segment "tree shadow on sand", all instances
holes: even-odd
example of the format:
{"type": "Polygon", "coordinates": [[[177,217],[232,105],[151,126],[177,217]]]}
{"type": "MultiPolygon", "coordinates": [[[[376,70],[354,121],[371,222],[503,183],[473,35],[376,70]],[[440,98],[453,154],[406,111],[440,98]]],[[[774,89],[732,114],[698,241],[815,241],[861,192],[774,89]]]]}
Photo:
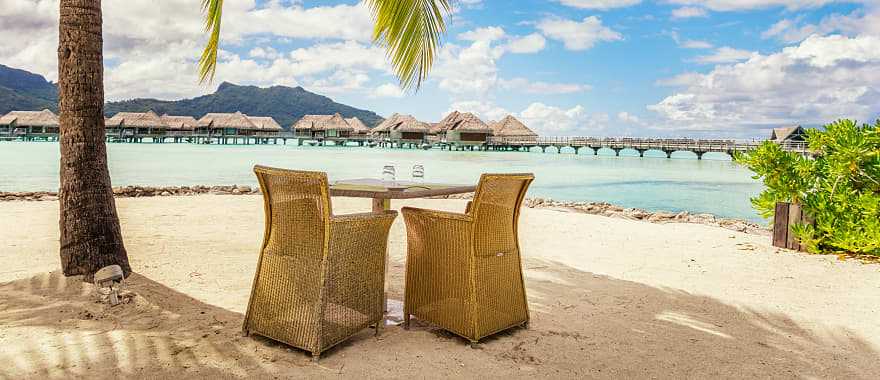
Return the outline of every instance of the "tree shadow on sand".
{"type": "Polygon", "coordinates": [[[138,295],[127,304],[113,308],[96,302],[92,286],[54,272],[0,285],[0,378],[47,377],[250,377],[255,378],[341,375],[347,377],[488,377],[699,378],[717,377],[830,378],[877,378],[880,356],[866,341],[849,331],[829,328],[815,333],[805,329],[786,316],[739,309],[709,298],[581,272],[553,262],[527,261],[525,267],[532,320],[530,329],[514,329],[486,339],[477,350],[468,348],[464,340],[417,321],[410,332],[391,326],[377,339],[367,330],[327,353],[320,363],[311,363],[307,353],[261,338],[242,337],[239,332],[243,315],[195,299],[135,273],[128,279],[127,288],[138,295]]]}

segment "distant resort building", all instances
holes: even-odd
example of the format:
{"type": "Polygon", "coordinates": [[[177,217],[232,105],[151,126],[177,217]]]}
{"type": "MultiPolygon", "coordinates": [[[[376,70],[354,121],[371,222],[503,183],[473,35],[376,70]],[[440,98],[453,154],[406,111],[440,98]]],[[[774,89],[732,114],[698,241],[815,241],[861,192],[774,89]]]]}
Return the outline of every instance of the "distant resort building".
{"type": "Polygon", "coordinates": [[[445,142],[451,146],[473,149],[474,146],[480,146],[485,144],[493,133],[492,129],[476,116],[471,113],[461,113],[457,111],[453,111],[443,119],[435,129],[435,133],[445,136],[445,142]]]}
{"type": "Polygon", "coordinates": [[[12,111],[0,117],[0,135],[21,136],[39,134],[46,134],[57,135],[59,131],[59,117],[47,108],[41,111],[12,111]]]}
{"type": "Polygon", "coordinates": [[[239,112],[233,113],[208,113],[199,119],[195,132],[196,135],[207,136],[233,136],[244,135],[245,131],[255,131],[257,127],[246,114],[239,112]]]}
{"type": "Polygon", "coordinates": [[[356,117],[344,119],[353,129],[352,135],[359,137],[367,137],[370,133],[370,128],[365,125],[361,120],[356,117]]]}
{"type": "Polygon", "coordinates": [[[804,129],[800,126],[793,126],[791,127],[773,128],[770,139],[771,140],[779,143],[784,142],[806,142],[806,133],[804,129]]]}
{"type": "Polygon", "coordinates": [[[493,132],[493,139],[497,139],[510,142],[536,142],[538,138],[538,134],[531,130],[520,121],[511,115],[509,115],[497,122],[490,122],[489,125],[493,132]]]}
{"type": "Polygon", "coordinates": [[[256,129],[250,131],[246,131],[245,135],[250,135],[262,137],[274,137],[279,135],[283,129],[272,117],[263,117],[247,116],[256,129]]]}
{"type": "Polygon", "coordinates": [[[190,116],[171,116],[167,114],[163,114],[160,118],[162,122],[166,125],[168,135],[184,135],[193,133],[199,122],[194,118],[190,116]]]}
{"type": "Polygon", "coordinates": [[[105,121],[106,135],[124,139],[128,138],[141,139],[144,137],[153,137],[165,135],[167,127],[160,117],[152,111],[142,113],[130,112],[120,112],[105,121]]]}
{"type": "Polygon", "coordinates": [[[401,115],[397,113],[393,114],[371,130],[370,133],[374,140],[378,140],[380,144],[385,142],[390,139],[390,127],[395,124],[401,115]]]}
{"type": "Polygon", "coordinates": [[[292,126],[296,137],[321,140],[329,138],[334,139],[351,137],[354,132],[354,128],[338,113],[331,115],[305,115],[292,126]]]}
{"type": "Polygon", "coordinates": [[[419,121],[414,117],[410,115],[397,115],[392,122],[387,125],[387,135],[392,145],[397,145],[398,147],[409,146],[411,147],[418,146],[426,142],[430,131],[430,125],[419,121]]]}

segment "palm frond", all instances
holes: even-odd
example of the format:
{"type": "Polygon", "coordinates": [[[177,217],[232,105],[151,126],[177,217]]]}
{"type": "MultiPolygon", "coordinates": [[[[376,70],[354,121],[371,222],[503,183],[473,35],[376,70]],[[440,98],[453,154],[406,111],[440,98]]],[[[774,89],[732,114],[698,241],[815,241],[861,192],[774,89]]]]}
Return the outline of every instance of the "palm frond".
{"type": "Polygon", "coordinates": [[[202,0],[202,6],[205,13],[205,32],[209,34],[209,38],[199,60],[199,71],[200,83],[203,83],[212,81],[216,70],[218,49],[219,45],[223,0],[202,0]]]}
{"type": "Polygon", "coordinates": [[[451,0],[366,0],[372,12],[375,22],[373,41],[387,48],[390,60],[399,79],[401,87],[405,89],[418,89],[427,78],[440,42],[441,35],[447,31],[443,15],[451,12],[451,0]]]}

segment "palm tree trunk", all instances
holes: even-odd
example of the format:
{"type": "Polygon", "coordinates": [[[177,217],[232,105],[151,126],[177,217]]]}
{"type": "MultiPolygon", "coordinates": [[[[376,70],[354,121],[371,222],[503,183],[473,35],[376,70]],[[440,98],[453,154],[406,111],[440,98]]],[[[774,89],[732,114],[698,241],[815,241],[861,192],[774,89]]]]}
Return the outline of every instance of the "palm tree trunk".
{"type": "Polygon", "coordinates": [[[101,0],[60,0],[60,13],[58,61],[61,160],[60,165],[60,253],[63,272],[66,276],[85,275],[84,281],[91,281],[94,273],[106,265],[119,264],[127,277],[131,271],[122,238],[108,171],[105,141],[102,44],[101,0]]]}

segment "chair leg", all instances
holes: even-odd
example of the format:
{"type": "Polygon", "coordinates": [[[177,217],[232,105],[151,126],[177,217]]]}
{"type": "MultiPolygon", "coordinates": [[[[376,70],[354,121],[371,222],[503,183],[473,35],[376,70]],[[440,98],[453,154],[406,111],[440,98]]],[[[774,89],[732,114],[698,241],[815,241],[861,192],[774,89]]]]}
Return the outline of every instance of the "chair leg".
{"type": "Polygon", "coordinates": [[[246,328],[244,328],[241,333],[242,333],[243,338],[244,337],[248,337],[250,334],[249,330],[246,328]]]}
{"type": "Polygon", "coordinates": [[[409,313],[404,313],[404,321],[403,325],[405,330],[409,330],[410,328],[410,318],[411,318],[409,313]]]}
{"type": "Polygon", "coordinates": [[[520,326],[524,329],[529,329],[530,327],[530,323],[531,322],[527,321],[525,322],[520,326]]]}
{"type": "Polygon", "coordinates": [[[377,323],[376,322],[375,329],[375,335],[376,337],[380,336],[381,333],[383,329],[384,321],[384,320],[377,323]]]}
{"type": "Polygon", "coordinates": [[[312,352],[312,361],[314,362],[318,362],[320,359],[321,352],[312,352]]]}
{"type": "Polygon", "coordinates": [[[470,348],[473,349],[478,349],[479,347],[479,342],[475,340],[471,340],[469,344],[470,348]]]}

